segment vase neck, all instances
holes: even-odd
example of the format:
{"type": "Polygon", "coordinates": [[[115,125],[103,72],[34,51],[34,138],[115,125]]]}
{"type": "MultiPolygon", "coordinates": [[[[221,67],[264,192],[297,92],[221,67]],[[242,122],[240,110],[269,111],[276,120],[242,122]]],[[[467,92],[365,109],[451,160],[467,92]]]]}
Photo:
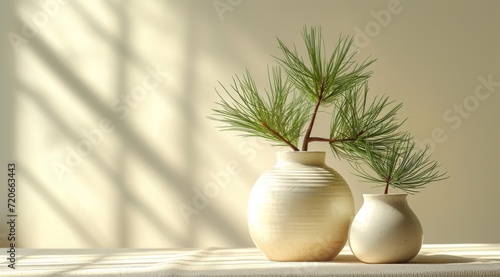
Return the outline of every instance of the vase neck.
{"type": "Polygon", "coordinates": [[[406,202],[407,200],[407,194],[363,194],[363,198],[365,202],[371,202],[376,201],[388,203],[406,202]]]}
{"type": "Polygon", "coordinates": [[[287,151],[283,152],[276,152],[277,160],[278,164],[290,163],[294,163],[306,165],[313,165],[318,166],[325,165],[326,152],[320,151],[287,151]]]}

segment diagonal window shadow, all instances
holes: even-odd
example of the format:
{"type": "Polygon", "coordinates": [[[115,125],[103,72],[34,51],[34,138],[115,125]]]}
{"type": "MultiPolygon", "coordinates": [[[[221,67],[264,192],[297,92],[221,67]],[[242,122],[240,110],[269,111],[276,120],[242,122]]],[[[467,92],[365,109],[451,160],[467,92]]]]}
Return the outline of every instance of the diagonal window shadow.
{"type": "MultiPolygon", "coordinates": [[[[146,218],[156,228],[158,232],[185,245],[188,243],[188,240],[172,232],[170,228],[162,223],[163,221],[161,216],[156,215],[156,213],[145,205],[124,186],[119,186],[120,191],[125,199],[127,204],[131,205],[146,218]]],[[[38,92],[24,84],[20,83],[21,92],[33,100],[48,119],[52,123],[67,136],[71,139],[76,140],[80,139],[77,132],[76,132],[69,126],[60,119],[60,117],[43,97],[41,97],[42,93],[38,92]]],[[[113,184],[122,171],[114,169],[106,163],[98,153],[93,156],[93,161],[96,162],[97,167],[102,169],[102,171],[112,184],[113,184]]],[[[59,212],[62,210],[56,207],[55,211],[59,212]]],[[[95,246],[94,241],[87,241],[95,246]]],[[[122,244],[121,247],[127,247],[127,244],[122,244]]],[[[78,229],[77,227],[82,225],[81,223],[74,228],[78,229]]]]}
{"type": "Polygon", "coordinates": [[[119,135],[134,153],[146,163],[161,177],[181,194],[182,192],[180,184],[184,183],[185,177],[172,170],[169,163],[156,154],[156,151],[149,146],[129,125],[125,123],[102,102],[99,98],[95,97],[92,89],[78,77],[74,70],[65,64],[49,46],[43,43],[41,39],[35,39],[31,44],[33,50],[55,74],[59,76],[59,79],[69,87],[69,91],[79,98],[85,104],[90,107],[102,118],[111,119],[119,135]]]}
{"type": "MultiPolygon", "coordinates": [[[[130,229],[129,224],[130,220],[129,215],[130,211],[129,208],[131,200],[131,196],[128,189],[129,185],[129,173],[127,170],[127,162],[128,152],[125,145],[121,144],[117,154],[115,152],[117,167],[122,174],[115,174],[115,180],[111,181],[117,184],[121,184],[117,186],[120,191],[118,214],[119,228],[118,236],[120,245],[128,245],[130,229]]],[[[126,0],[116,9],[120,27],[119,34],[121,43],[114,46],[117,50],[115,55],[116,63],[117,78],[115,83],[116,89],[116,97],[119,97],[122,92],[127,90],[126,86],[127,74],[127,67],[125,57],[131,57],[129,41],[129,21],[127,20],[126,7],[130,2],[126,0]]],[[[97,26],[93,22],[87,19],[87,23],[92,25],[95,33],[97,26]]],[[[109,35],[104,37],[110,37],[109,35]]]]}
{"type": "MultiPolygon", "coordinates": [[[[78,77],[71,68],[64,63],[50,47],[43,42],[41,37],[31,41],[30,45],[32,49],[47,66],[54,71],[65,84],[71,88],[71,92],[89,106],[102,117],[111,119],[115,125],[120,137],[124,139],[124,143],[131,146],[129,149],[134,150],[135,154],[150,166],[150,168],[169,184],[178,191],[179,195],[187,195],[187,198],[192,198],[191,194],[187,193],[186,189],[181,188],[179,184],[186,184],[186,177],[175,172],[169,167],[167,162],[160,158],[143,140],[130,126],[121,122],[119,118],[109,110],[103,102],[93,95],[91,88],[78,77]]],[[[230,223],[226,221],[224,226],[228,233],[237,234],[236,230],[229,231],[234,228],[230,223]]],[[[236,239],[233,243],[239,243],[236,239]]]]}
{"type": "MultiPolygon", "coordinates": [[[[194,177],[190,172],[196,172],[197,165],[196,150],[194,141],[197,136],[194,131],[197,129],[192,102],[194,92],[192,80],[196,70],[194,64],[196,57],[196,53],[193,46],[197,44],[193,41],[194,36],[192,24],[193,20],[186,16],[188,33],[186,44],[190,48],[185,51],[189,54],[189,61],[186,65],[185,76],[190,76],[186,81],[183,89],[184,93],[182,98],[177,100],[178,105],[182,107],[180,110],[186,123],[185,125],[190,127],[183,129],[185,141],[183,149],[183,153],[188,159],[189,167],[189,171],[183,174],[184,178],[183,183],[189,185],[186,187],[190,187],[195,183],[194,177]]],[[[102,28],[94,23],[90,14],[83,6],[79,5],[77,7],[80,14],[93,29],[101,37],[108,43],[110,47],[117,49],[121,60],[125,59],[129,59],[128,55],[134,52],[126,45],[127,39],[127,21],[122,19],[124,10],[123,5],[116,9],[119,13],[121,32],[122,32],[121,39],[110,39],[112,36],[102,28]]],[[[220,215],[211,219],[212,224],[219,226],[226,226],[225,230],[229,230],[225,234],[225,239],[231,239],[230,242],[237,244],[248,240],[248,238],[240,234],[235,229],[231,223],[224,215],[220,215]]],[[[189,244],[185,244],[191,246],[196,245],[198,236],[203,234],[197,234],[200,228],[196,227],[198,221],[192,221],[194,227],[188,228],[187,234],[190,239],[189,244]]],[[[191,192],[186,190],[185,199],[189,201],[193,196],[191,192]]],[[[140,58],[133,58],[136,64],[140,62],[140,58]]],[[[122,60],[119,67],[123,68],[124,63],[122,60]]],[[[112,5],[108,3],[113,9],[118,7],[112,5]]],[[[118,80],[119,83],[124,80],[118,80]]]]}
{"type": "Polygon", "coordinates": [[[139,54],[134,51],[134,49],[124,44],[124,36],[127,36],[128,30],[123,30],[123,24],[129,24],[122,19],[124,11],[129,2],[127,1],[121,1],[120,5],[116,5],[113,7],[109,1],[103,1],[102,3],[112,7],[112,10],[117,13],[119,22],[122,29],[119,37],[107,31],[102,27],[95,23],[94,16],[90,12],[77,1],[71,2],[71,4],[85,22],[92,30],[96,34],[104,41],[108,44],[110,48],[118,50],[117,54],[121,60],[129,62],[133,64],[139,68],[143,68],[145,64],[147,64],[146,60],[142,59],[139,54]]]}
{"type": "MultiPolygon", "coordinates": [[[[88,226],[77,220],[78,217],[66,210],[63,204],[61,204],[57,198],[45,188],[48,185],[43,185],[43,182],[33,174],[30,171],[28,166],[24,166],[18,162],[20,168],[22,168],[22,174],[19,181],[25,185],[30,187],[36,191],[53,209],[55,213],[60,215],[69,226],[73,228],[74,232],[80,236],[83,240],[92,244],[99,247],[103,246],[95,236],[94,238],[93,232],[86,227],[88,226]],[[26,181],[22,180],[25,179],[26,181]]],[[[31,236],[36,236],[36,233],[32,233],[31,236]]]]}
{"type": "MultiPolygon", "coordinates": [[[[117,52],[123,68],[126,63],[130,63],[139,68],[144,68],[144,65],[148,63],[143,59],[134,51],[132,47],[124,46],[124,40],[127,36],[127,31],[123,31],[125,25],[130,24],[120,19],[120,25],[122,30],[122,34],[119,38],[107,31],[105,29],[94,22],[92,14],[78,2],[73,2],[75,8],[79,15],[103,41],[107,43],[109,47],[119,50],[117,52]]],[[[111,10],[119,13],[123,13],[124,8],[129,2],[123,1],[118,5],[109,1],[104,1],[103,4],[106,4],[111,10]]],[[[169,105],[172,101],[179,102],[183,100],[177,95],[172,93],[168,95],[164,93],[159,95],[164,98],[165,102],[169,105]]],[[[123,15],[119,15],[119,17],[123,17],[123,15]]],[[[161,24],[160,22],[155,24],[161,24]]]]}

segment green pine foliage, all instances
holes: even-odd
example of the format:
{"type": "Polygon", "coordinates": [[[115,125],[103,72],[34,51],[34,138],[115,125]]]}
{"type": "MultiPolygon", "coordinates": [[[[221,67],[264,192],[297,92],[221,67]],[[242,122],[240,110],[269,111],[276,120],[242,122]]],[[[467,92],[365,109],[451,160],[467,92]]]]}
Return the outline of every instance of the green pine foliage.
{"type": "Polygon", "coordinates": [[[389,187],[397,188],[411,194],[418,192],[418,189],[422,188],[428,183],[441,180],[446,179],[445,173],[441,173],[437,170],[439,166],[436,161],[431,161],[429,155],[427,154],[428,148],[420,150],[415,148],[415,144],[411,139],[407,134],[399,140],[394,141],[389,147],[383,148],[372,147],[369,143],[364,153],[362,153],[364,164],[372,171],[367,171],[363,164],[358,163],[353,165],[358,174],[355,174],[365,180],[385,187],[384,193],[387,194],[389,187]]]}
{"type": "Polygon", "coordinates": [[[303,28],[303,38],[307,52],[306,60],[300,56],[295,47],[291,48],[278,38],[278,44],[283,56],[275,58],[279,66],[268,69],[269,87],[260,92],[248,70],[241,76],[235,76],[230,88],[220,84],[221,90],[216,89],[219,99],[210,119],[224,123],[220,129],[242,132],[243,136],[257,136],[269,140],[275,145],[285,145],[296,151],[307,151],[310,143],[316,142],[329,144],[334,155],[349,162],[355,169],[358,176],[367,181],[385,185],[385,194],[390,186],[412,194],[427,183],[444,179],[445,175],[439,172],[437,163],[430,160],[427,150],[417,150],[409,134],[400,130],[401,123],[396,116],[402,104],[395,104],[385,96],[368,99],[368,80],[373,73],[367,69],[375,60],[368,59],[360,63],[355,62],[356,51],[352,49],[353,37],[341,36],[331,54],[327,57],[321,30],[316,28],[303,28]],[[327,110],[332,114],[329,137],[313,137],[312,133],[317,115],[321,108],[327,110]],[[303,142],[299,148],[299,139],[303,142]]]}
{"type": "Polygon", "coordinates": [[[231,86],[231,91],[221,84],[220,84],[228,100],[217,90],[221,102],[217,102],[218,108],[214,109],[214,116],[208,118],[225,123],[225,126],[221,126],[222,130],[227,130],[240,131],[246,136],[255,136],[267,139],[278,145],[286,145],[292,148],[293,150],[298,151],[297,144],[303,127],[309,120],[310,103],[304,97],[296,91],[288,80],[283,78],[279,68],[272,68],[269,73],[269,88],[264,91],[264,97],[260,94],[254,81],[248,71],[241,77],[235,77],[231,86]]]}
{"type": "Polygon", "coordinates": [[[338,96],[352,88],[364,82],[371,76],[371,72],[365,70],[375,60],[367,60],[359,65],[352,60],[356,52],[349,53],[353,42],[353,38],[347,37],[341,37],[327,61],[323,50],[324,46],[323,38],[317,29],[312,28],[311,30],[304,29],[303,36],[308,55],[307,63],[302,59],[295,48],[292,52],[282,41],[278,39],[279,47],[283,54],[282,58],[276,58],[278,62],[283,68],[294,85],[296,89],[305,94],[314,103],[319,103],[323,105],[332,104],[338,96]]]}
{"type": "Polygon", "coordinates": [[[351,161],[359,159],[367,150],[366,146],[377,149],[385,149],[395,142],[401,140],[405,134],[398,130],[402,123],[397,121],[396,114],[403,104],[399,104],[391,106],[392,103],[387,96],[377,97],[369,103],[367,97],[369,88],[366,82],[345,92],[340,100],[335,102],[332,117],[330,135],[330,145],[333,153],[337,156],[351,161]]]}

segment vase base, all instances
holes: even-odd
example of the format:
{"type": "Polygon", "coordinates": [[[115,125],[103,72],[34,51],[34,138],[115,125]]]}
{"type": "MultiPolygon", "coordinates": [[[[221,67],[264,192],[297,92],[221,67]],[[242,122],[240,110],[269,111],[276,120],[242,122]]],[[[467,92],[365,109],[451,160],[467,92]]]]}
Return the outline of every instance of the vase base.
{"type": "Polygon", "coordinates": [[[347,242],[331,242],[322,244],[320,243],[287,243],[287,247],[278,247],[271,249],[260,249],[269,260],[279,262],[310,262],[331,261],[338,255],[347,242]]]}

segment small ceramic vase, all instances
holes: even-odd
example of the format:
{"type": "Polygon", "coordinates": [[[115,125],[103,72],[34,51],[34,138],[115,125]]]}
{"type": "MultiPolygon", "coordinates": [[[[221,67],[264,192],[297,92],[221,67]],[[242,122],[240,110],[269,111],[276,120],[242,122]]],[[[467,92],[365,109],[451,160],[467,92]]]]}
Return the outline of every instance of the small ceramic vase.
{"type": "Polygon", "coordinates": [[[421,225],[417,217],[407,203],[407,194],[364,194],[364,203],[352,222],[349,234],[349,241],[350,247],[354,255],[361,261],[367,263],[402,263],[410,261],[417,255],[421,248],[423,240],[423,233],[421,225]]]}

